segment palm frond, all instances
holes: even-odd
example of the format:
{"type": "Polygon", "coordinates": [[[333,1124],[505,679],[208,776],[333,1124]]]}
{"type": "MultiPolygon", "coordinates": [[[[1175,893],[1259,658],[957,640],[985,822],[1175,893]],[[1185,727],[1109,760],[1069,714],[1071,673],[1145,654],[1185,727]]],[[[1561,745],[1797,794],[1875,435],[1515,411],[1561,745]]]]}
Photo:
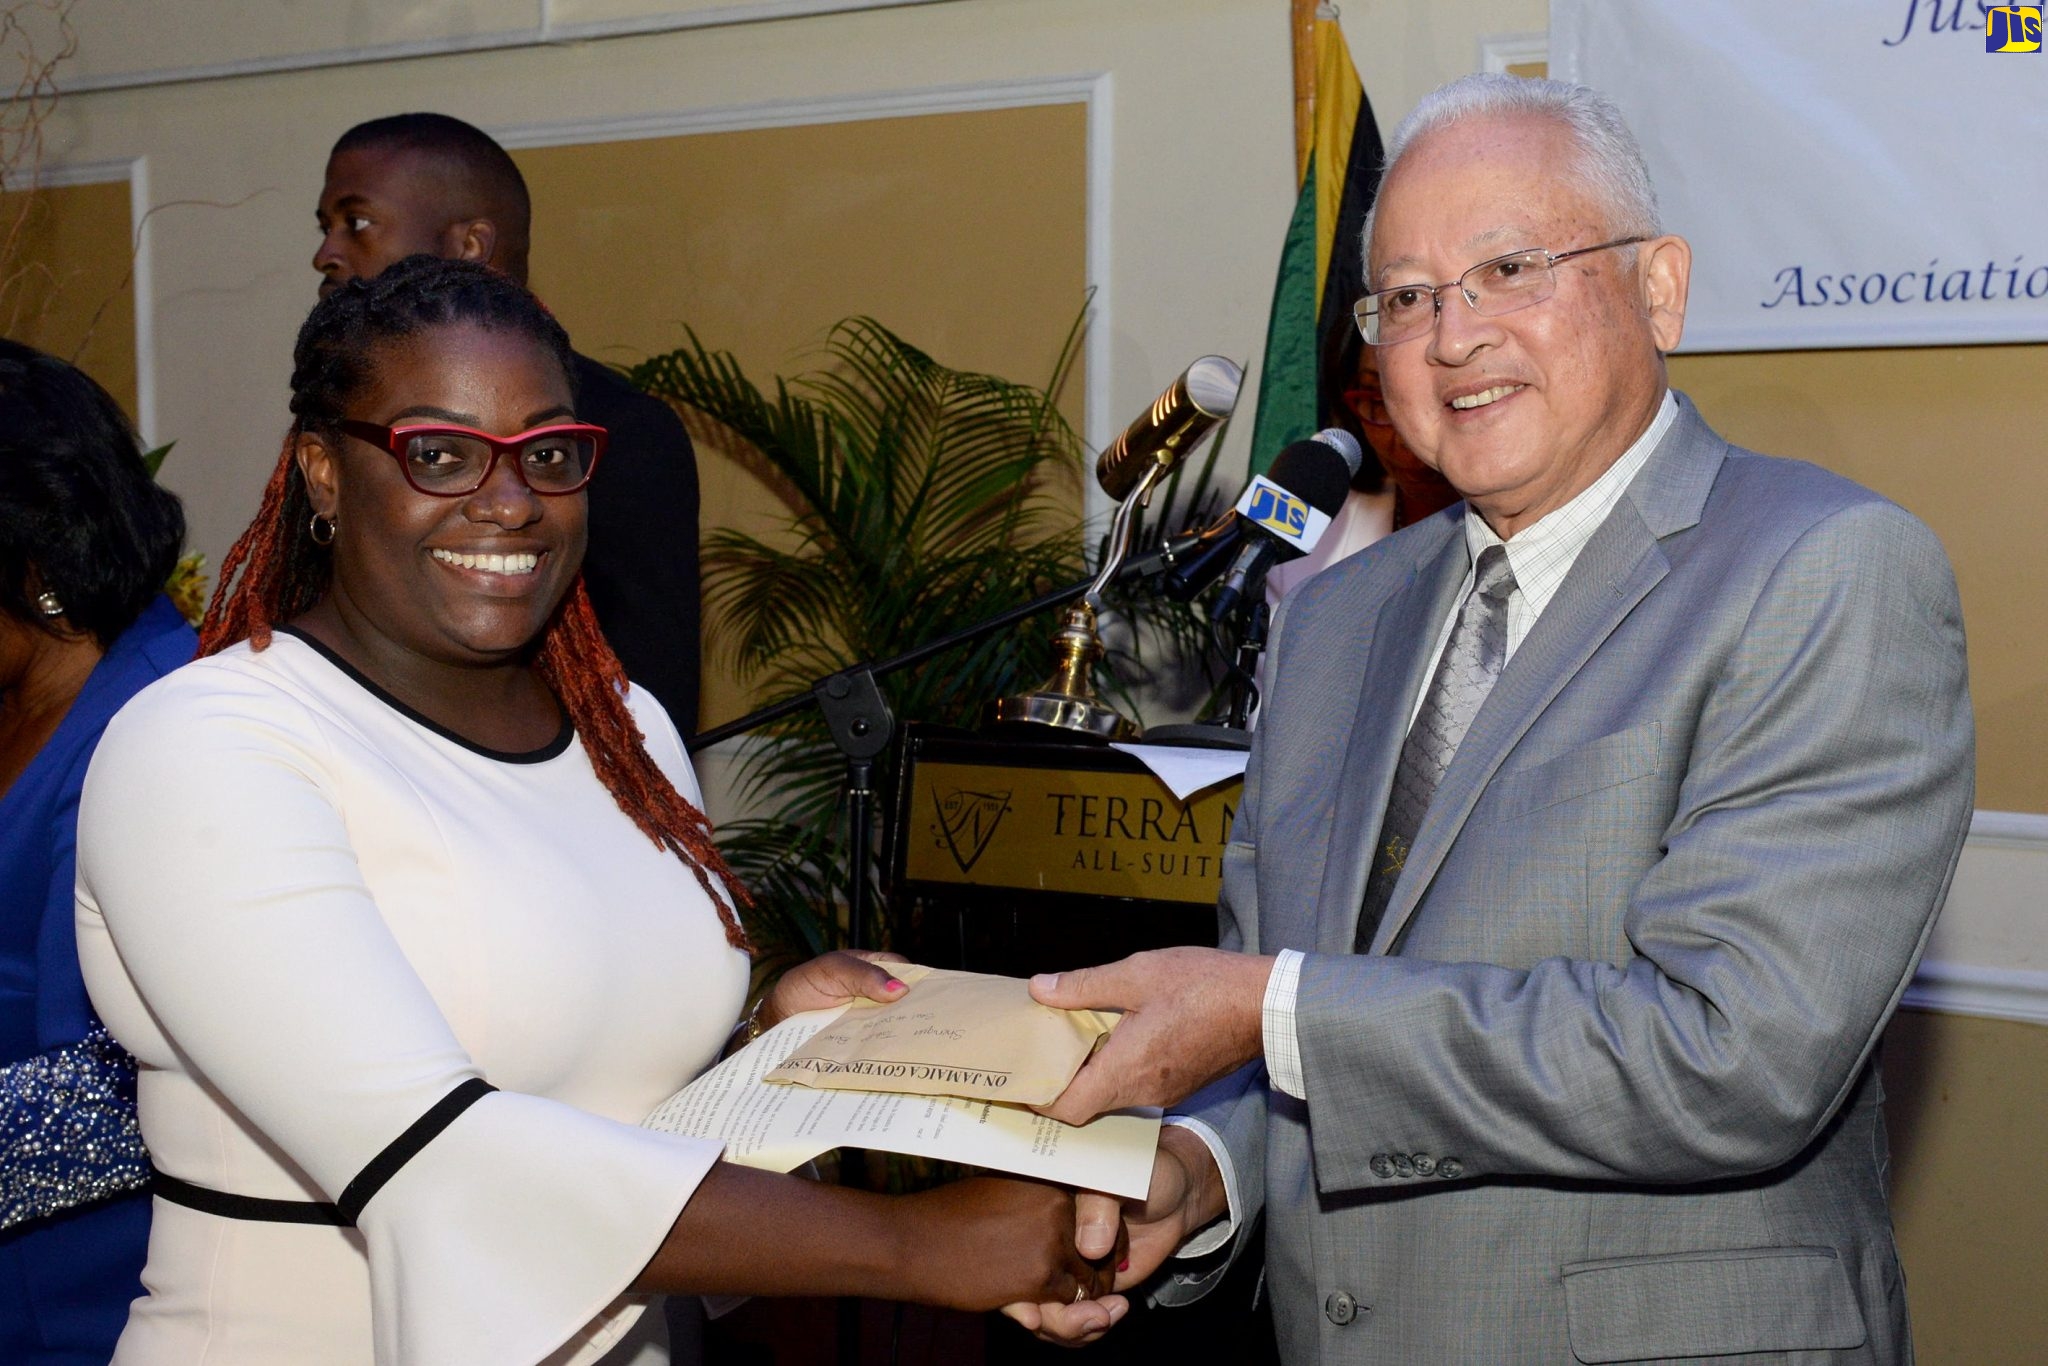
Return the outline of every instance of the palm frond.
{"type": "MultiPolygon", "coordinates": [[[[821,366],[762,389],[728,352],[711,350],[686,327],[686,345],[637,365],[628,375],[639,387],[692,408],[730,431],[794,491],[800,506],[774,540],[725,529],[704,540],[706,598],[719,646],[769,701],[794,696],[833,672],[890,658],[1087,575],[1078,509],[1081,443],[1055,406],[1053,390],[947,367],[870,317],[853,317],[830,329],[821,366]]],[[[807,711],[782,720],[752,752],[738,779],[742,798],[769,810],[762,818],[728,823],[718,842],[760,904],[749,928],[761,942],[809,953],[839,942],[846,894],[847,845],[838,810],[843,764],[819,716],[807,711]]],[[[1046,624],[1032,621],[881,680],[898,722],[918,720],[971,726],[985,700],[1034,687],[1050,667],[1046,624]]],[[[1078,316],[1052,375],[1055,384],[1071,365],[1081,330],[1078,316]]]]}

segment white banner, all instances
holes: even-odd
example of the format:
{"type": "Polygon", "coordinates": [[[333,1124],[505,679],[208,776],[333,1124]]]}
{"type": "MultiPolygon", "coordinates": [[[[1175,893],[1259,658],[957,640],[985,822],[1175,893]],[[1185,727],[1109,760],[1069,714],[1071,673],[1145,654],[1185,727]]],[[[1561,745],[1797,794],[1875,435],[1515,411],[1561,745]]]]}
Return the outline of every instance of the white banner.
{"type": "Polygon", "coordinates": [[[1551,0],[1551,71],[1615,97],[1641,141],[1659,193],[1665,226],[1692,241],[1695,257],[1684,351],[1716,351],[2048,340],[2048,51],[2041,50],[2039,8],[1943,0],[1551,0]]]}

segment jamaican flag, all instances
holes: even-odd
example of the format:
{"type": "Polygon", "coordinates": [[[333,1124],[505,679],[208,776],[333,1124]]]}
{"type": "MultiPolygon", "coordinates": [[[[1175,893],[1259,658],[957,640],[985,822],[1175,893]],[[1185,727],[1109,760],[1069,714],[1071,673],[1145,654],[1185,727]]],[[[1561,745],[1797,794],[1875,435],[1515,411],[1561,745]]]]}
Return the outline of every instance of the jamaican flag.
{"type": "Polygon", "coordinates": [[[1362,233],[1383,156],[1376,124],[1341,30],[1334,18],[1317,17],[1313,24],[1313,129],[1297,201],[1283,245],[1260,377],[1251,451],[1253,472],[1263,472],[1281,448],[1326,426],[1337,394],[1319,391],[1319,376],[1335,342],[1331,330],[1352,328],[1351,307],[1363,290],[1362,233]]]}

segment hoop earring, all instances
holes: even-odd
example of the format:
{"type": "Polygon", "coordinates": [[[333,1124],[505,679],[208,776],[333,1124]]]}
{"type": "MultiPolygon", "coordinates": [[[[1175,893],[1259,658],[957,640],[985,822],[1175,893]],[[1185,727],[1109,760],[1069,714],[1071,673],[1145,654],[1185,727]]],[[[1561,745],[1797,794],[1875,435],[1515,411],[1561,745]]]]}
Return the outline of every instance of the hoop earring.
{"type": "Polygon", "coordinates": [[[315,511],[309,520],[308,529],[309,538],[317,545],[323,547],[329,546],[333,543],[338,526],[338,518],[324,517],[315,511]],[[326,534],[321,533],[324,524],[326,534]]]}
{"type": "Polygon", "coordinates": [[[36,597],[35,602],[37,608],[42,617],[53,618],[64,615],[66,609],[57,594],[52,590],[45,590],[36,597]]]}

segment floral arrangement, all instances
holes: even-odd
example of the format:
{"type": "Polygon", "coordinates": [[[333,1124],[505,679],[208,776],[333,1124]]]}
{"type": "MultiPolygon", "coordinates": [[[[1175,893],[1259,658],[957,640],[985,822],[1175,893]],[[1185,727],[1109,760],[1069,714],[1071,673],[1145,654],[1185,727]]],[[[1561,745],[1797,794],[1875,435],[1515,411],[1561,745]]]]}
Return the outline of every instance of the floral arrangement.
{"type": "Polygon", "coordinates": [[[208,578],[204,571],[205,557],[203,553],[191,552],[180,558],[164,588],[166,594],[184,617],[195,629],[199,626],[207,606],[209,595],[208,578]]]}
{"type": "MultiPolygon", "coordinates": [[[[196,628],[200,625],[209,600],[208,578],[204,572],[205,556],[199,552],[189,552],[178,560],[163,590],[187,621],[196,628]]],[[[175,443],[171,442],[143,452],[143,461],[154,478],[159,472],[163,462],[175,443]]]]}

